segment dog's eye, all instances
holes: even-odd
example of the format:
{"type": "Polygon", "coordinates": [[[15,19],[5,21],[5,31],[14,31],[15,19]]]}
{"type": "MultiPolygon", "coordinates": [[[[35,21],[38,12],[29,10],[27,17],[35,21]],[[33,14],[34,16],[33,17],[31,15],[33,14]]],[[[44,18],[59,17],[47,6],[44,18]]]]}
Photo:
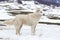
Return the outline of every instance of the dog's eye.
{"type": "Polygon", "coordinates": [[[39,12],[42,13],[42,11],[39,12]]]}

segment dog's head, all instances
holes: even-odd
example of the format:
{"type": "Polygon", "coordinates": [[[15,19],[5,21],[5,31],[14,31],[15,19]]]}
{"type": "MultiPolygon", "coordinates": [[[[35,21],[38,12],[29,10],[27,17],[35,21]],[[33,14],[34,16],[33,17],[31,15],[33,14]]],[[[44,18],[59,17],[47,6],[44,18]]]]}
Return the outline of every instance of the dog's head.
{"type": "Polygon", "coordinates": [[[35,13],[39,14],[43,16],[45,16],[45,13],[43,13],[43,9],[40,7],[36,7],[35,12],[35,13]]]}

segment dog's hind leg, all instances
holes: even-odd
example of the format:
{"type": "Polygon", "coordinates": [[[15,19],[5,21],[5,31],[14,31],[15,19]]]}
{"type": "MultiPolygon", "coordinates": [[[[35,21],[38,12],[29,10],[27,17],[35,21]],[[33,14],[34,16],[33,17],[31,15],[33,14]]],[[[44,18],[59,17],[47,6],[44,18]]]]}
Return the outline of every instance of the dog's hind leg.
{"type": "Polygon", "coordinates": [[[16,28],[16,34],[19,35],[20,35],[20,33],[22,26],[20,25],[18,25],[14,28],[16,28]]]}
{"type": "Polygon", "coordinates": [[[22,22],[17,21],[16,23],[15,21],[15,26],[17,36],[18,35],[20,35],[20,31],[22,27],[22,22]]]}

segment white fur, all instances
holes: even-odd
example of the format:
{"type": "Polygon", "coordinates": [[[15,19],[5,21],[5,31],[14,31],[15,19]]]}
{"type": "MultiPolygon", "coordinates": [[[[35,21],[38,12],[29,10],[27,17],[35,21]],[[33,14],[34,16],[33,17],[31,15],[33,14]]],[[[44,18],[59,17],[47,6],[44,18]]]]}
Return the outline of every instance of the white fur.
{"type": "Polygon", "coordinates": [[[7,24],[12,25],[12,24],[15,25],[16,30],[16,34],[20,34],[20,30],[21,30],[23,24],[31,26],[31,30],[34,35],[35,33],[35,29],[38,22],[41,16],[41,12],[43,12],[39,9],[41,8],[37,8],[35,12],[30,14],[25,15],[21,15],[20,13],[20,15],[16,15],[16,18],[13,20],[4,21],[3,24],[5,24],[9,25],[7,24]]]}

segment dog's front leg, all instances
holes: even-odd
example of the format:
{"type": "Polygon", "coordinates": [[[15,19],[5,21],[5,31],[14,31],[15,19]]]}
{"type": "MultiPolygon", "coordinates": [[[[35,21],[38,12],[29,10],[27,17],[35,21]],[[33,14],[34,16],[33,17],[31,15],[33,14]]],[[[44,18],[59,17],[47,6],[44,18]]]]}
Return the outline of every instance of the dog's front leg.
{"type": "Polygon", "coordinates": [[[21,30],[23,24],[20,24],[19,29],[19,35],[21,30]]]}
{"type": "Polygon", "coordinates": [[[19,28],[18,24],[15,28],[16,30],[16,35],[20,35],[19,28]]]}
{"type": "Polygon", "coordinates": [[[31,26],[32,35],[35,35],[36,24],[35,24],[31,26]]]}

